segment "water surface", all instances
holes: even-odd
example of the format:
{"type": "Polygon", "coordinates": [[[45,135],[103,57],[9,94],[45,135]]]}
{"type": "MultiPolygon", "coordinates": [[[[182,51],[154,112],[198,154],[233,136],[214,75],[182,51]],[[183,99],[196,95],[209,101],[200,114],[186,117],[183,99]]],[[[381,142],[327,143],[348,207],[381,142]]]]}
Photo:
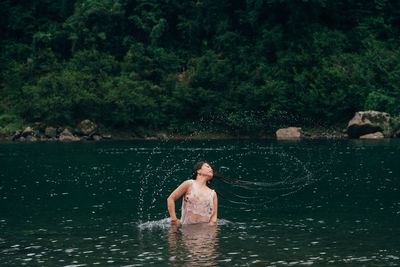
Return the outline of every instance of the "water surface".
{"type": "Polygon", "coordinates": [[[0,262],[6,266],[193,266],[398,266],[400,251],[400,144],[399,140],[367,141],[354,140],[285,142],[252,140],[242,141],[141,141],[86,143],[0,143],[0,262]],[[219,224],[215,227],[200,225],[184,227],[169,227],[165,199],[174,188],[190,176],[192,166],[199,160],[208,160],[214,169],[232,178],[256,182],[253,186],[240,186],[215,180],[215,186],[219,193],[219,224]]]}

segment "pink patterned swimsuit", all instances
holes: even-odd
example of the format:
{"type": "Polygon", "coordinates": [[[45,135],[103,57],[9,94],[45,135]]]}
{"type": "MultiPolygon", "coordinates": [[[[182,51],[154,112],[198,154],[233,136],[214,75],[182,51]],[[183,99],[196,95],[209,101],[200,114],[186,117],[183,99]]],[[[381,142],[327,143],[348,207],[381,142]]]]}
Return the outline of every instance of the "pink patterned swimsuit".
{"type": "Polygon", "coordinates": [[[191,191],[187,192],[183,199],[182,203],[181,224],[189,224],[202,223],[209,222],[213,211],[213,200],[215,192],[214,190],[207,190],[212,192],[205,196],[200,193],[198,187],[194,181],[191,181],[191,191]]]}

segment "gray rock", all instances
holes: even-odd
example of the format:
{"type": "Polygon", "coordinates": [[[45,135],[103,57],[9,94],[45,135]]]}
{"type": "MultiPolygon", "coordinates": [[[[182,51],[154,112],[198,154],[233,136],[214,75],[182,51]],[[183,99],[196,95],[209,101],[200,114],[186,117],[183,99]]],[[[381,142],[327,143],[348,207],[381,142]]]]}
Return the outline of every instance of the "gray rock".
{"type": "Polygon", "coordinates": [[[395,131],[394,130],[393,137],[398,138],[400,138],[400,129],[399,129],[395,131]]]}
{"type": "Polygon", "coordinates": [[[38,141],[38,140],[35,136],[31,135],[28,135],[25,139],[25,141],[34,142],[38,141]]]}
{"type": "Polygon", "coordinates": [[[59,139],[61,141],[79,141],[80,139],[72,134],[66,127],[60,134],[59,139]]]}
{"type": "Polygon", "coordinates": [[[103,134],[102,137],[104,139],[109,139],[107,140],[112,139],[112,135],[110,134],[103,134]]]}
{"type": "Polygon", "coordinates": [[[376,132],[374,133],[368,134],[360,136],[359,138],[362,139],[383,139],[384,137],[383,133],[381,132],[376,132]]]}
{"type": "Polygon", "coordinates": [[[364,111],[360,112],[356,112],[353,118],[349,121],[347,129],[347,133],[350,138],[358,138],[363,135],[378,132],[383,132],[389,128],[389,123],[390,117],[388,113],[375,111],[364,111]]]}
{"type": "Polygon", "coordinates": [[[102,137],[99,135],[93,135],[92,137],[94,141],[98,141],[102,140],[102,137]]]}
{"type": "Polygon", "coordinates": [[[11,138],[12,141],[14,141],[20,138],[21,136],[22,131],[18,130],[17,130],[11,138]]]}
{"type": "Polygon", "coordinates": [[[89,120],[84,120],[80,122],[77,127],[76,132],[81,135],[91,136],[95,134],[96,133],[98,128],[97,124],[89,120]]]}
{"type": "Polygon", "coordinates": [[[33,129],[29,126],[27,127],[22,131],[21,135],[26,138],[28,136],[34,135],[35,133],[33,129]]]}
{"type": "Polygon", "coordinates": [[[49,138],[56,138],[57,136],[57,129],[53,127],[46,127],[45,130],[45,136],[49,138]]]}
{"type": "Polygon", "coordinates": [[[50,138],[48,138],[44,135],[39,135],[39,139],[38,137],[39,141],[47,141],[52,139],[50,138]]]}
{"type": "Polygon", "coordinates": [[[166,133],[157,133],[155,137],[159,140],[168,140],[168,137],[166,133]]]}
{"type": "Polygon", "coordinates": [[[300,139],[302,135],[301,128],[297,127],[290,127],[286,128],[278,129],[276,132],[276,136],[278,140],[296,140],[300,139]]]}

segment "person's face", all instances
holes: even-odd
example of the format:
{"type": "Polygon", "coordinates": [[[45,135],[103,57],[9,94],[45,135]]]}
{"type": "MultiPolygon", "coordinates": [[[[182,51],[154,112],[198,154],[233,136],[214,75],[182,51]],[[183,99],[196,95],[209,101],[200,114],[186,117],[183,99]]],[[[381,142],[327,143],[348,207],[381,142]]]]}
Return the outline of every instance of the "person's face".
{"type": "Polygon", "coordinates": [[[200,169],[198,170],[198,174],[201,175],[208,177],[210,180],[213,176],[213,170],[209,164],[208,163],[204,163],[200,169]]]}

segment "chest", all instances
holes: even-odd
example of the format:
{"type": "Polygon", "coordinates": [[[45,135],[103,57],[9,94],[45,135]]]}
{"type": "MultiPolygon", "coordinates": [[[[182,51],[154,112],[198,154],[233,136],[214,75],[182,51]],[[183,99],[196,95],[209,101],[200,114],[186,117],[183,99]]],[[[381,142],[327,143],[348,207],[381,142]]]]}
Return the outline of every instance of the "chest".
{"type": "Polygon", "coordinates": [[[211,202],[212,204],[212,193],[214,193],[210,190],[204,190],[202,191],[198,190],[194,190],[192,189],[186,193],[184,197],[184,201],[190,203],[194,203],[198,204],[209,205],[211,202]]]}

